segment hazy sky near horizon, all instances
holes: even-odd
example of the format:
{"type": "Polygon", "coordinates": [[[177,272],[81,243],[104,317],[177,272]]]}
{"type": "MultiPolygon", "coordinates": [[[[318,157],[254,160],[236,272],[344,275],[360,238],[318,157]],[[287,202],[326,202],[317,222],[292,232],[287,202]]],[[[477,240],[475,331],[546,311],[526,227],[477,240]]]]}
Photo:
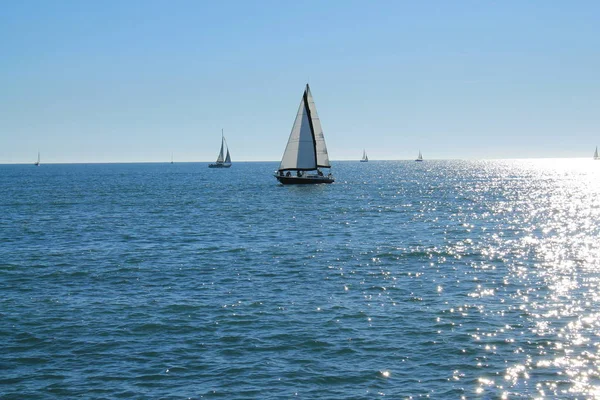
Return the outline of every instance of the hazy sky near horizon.
{"type": "Polygon", "coordinates": [[[215,161],[220,144],[220,133],[223,128],[234,160],[279,160],[283,153],[306,82],[310,82],[332,160],[359,159],[365,147],[371,159],[412,159],[420,148],[425,158],[450,159],[542,157],[590,157],[600,141],[600,7],[599,1],[348,1],[149,1],[64,1],[3,1],[0,17],[0,163],[33,162],[40,150],[43,162],[114,162],[169,161],[172,153],[175,161],[215,161]]]}

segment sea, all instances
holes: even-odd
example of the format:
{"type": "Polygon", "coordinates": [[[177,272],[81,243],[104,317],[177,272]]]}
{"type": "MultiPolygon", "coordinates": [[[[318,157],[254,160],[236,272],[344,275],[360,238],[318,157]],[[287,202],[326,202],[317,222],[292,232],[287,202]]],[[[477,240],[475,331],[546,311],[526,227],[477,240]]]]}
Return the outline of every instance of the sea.
{"type": "Polygon", "coordinates": [[[334,185],[282,186],[273,176],[277,162],[235,162],[230,169],[208,169],[206,163],[82,164],[0,165],[0,399],[421,399],[579,399],[600,398],[600,161],[577,159],[524,159],[477,161],[333,161],[334,185]]]}

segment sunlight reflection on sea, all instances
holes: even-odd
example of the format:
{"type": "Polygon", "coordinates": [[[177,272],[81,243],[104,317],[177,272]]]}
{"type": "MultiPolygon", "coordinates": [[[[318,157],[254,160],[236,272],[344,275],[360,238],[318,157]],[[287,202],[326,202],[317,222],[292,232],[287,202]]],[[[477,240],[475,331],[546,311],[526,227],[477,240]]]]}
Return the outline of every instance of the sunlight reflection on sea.
{"type": "Polygon", "coordinates": [[[2,338],[0,398],[15,399],[43,393],[48,397],[277,398],[428,398],[590,398],[600,396],[600,239],[600,160],[547,160],[334,162],[335,184],[310,187],[282,187],[271,177],[277,163],[235,163],[229,170],[214,171],[201,164],[151,164],[0,166],[0,282],[2,293],[0,334],[2,338]]]}
{"type": "Polygon", "coordinates": [[[490,216],[496,225],[487,249],[482,250],[491,258],[502,259],[508,268],[502,291],[495,288],[480,289],[472,295],[479,296],[497,294],[499,301],[507,306],[495,311],[502,314],[516,313],[531,327],[529,340],[522,341],[524,333],[521,326],[480,333],[475,338],[503,336],[506,343],[518,343],[520,347],[510,349],[521,356],[521,361],[511,363],[507,368],[503,379],[489,380],[482,378],[479,393],[494,385],[503,390],[504,396],[519,394],[535,378],[535,390],[540,397],[582,395],[593,398],[600,394],[598,351],[600,332],[600,314],[597,307],[600,289],[600,166],[590,160],[530,160],[506,161],[507,169],[497,177],[502,181],[502,196],[492,208],[490,216]],[[506,330],[514,332],[507,336],[506,330]]]}

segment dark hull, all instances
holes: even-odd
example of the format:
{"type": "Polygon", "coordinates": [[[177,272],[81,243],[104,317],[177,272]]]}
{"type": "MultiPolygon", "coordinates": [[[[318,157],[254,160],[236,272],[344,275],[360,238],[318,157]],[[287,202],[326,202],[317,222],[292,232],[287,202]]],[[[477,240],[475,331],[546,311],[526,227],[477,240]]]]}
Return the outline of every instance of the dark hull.
{"type": "Polygon", "coordinates": [[[312,184],[333,183],[335,178],[328,176],[310,176],[306,177],[306,176],[302,177],[292,176],[282,176],[276,175],[277,180],[284,185],[289,184],[312,184]]]}
{"type": "Polygon", "coordinates": [[[209,164],[209,168],[230,168],[231,166],[231,164],[209,164]]]}

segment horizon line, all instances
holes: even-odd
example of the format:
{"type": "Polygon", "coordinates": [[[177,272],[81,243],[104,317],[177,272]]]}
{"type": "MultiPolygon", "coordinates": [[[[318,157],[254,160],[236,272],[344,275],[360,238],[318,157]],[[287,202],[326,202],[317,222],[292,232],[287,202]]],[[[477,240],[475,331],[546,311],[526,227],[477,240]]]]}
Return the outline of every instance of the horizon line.
{"type": "MultiPolygon", "coordinates": [[[[48,162],[40,163],[40,165],[93,164],[205,164],[214,163],[214,161],[126,161],[75,161],[73,162],[48,162]]],[[[513,158],[427,158],[422,161],[499,161],[522,160],[528,160],[577,159],[588,159],[594,161],[593,157],[517,157],[513,158]]],[[[256,163],[265,162],[272,163],[280,162],[280,160],[240,160],[232,163],[256,163]]],[[[35,162],[0,162],[0,165],[35,165],[35,162]]],[[[374,161],[381,161],[385,162],[392,161],[416,161],[412,159],[369,159],[369,162],[374,161]]],[[[360,159],[353,159],[344,159],[330,160],[333,162],[360,162],[360,159]]]]}

